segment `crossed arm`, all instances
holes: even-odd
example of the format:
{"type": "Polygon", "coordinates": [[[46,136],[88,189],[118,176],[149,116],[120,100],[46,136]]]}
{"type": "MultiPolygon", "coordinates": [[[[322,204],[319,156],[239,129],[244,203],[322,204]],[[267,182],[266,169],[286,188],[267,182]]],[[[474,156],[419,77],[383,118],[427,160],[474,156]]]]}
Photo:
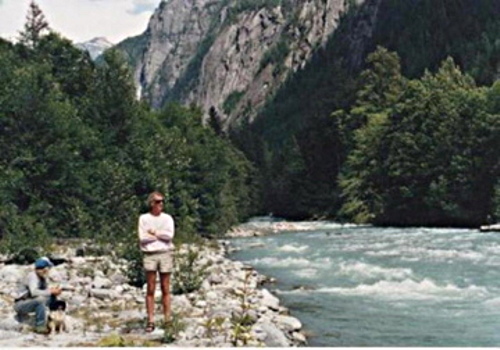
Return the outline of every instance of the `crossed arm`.
{"type": "Polygon", "coordinates": [[[162,228],[163,229],[158,229],[148,228],[146,224],[141,220],[139,220],[139,225],[138,229],[140,242],[142,244],[148,244],[158,240],[166,242],[171,242],[174,236],[174,230],[173,223],[169,223],[162,228]]]}

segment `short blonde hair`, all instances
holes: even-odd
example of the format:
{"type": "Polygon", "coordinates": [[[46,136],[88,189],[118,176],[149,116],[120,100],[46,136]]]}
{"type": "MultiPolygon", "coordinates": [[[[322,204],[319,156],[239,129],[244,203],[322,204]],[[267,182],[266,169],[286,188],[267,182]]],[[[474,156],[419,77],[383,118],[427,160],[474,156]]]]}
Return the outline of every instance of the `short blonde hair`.
{"type": "Polygon", "coordinates": [[[161,192],[157,191],[154,191],[149,194],[146,202],[147,202],[148,207],[151,207],[152,205],[153,200],[154,202],[154,197],[158,196],[162,196],[160,197],[164,198],[164,196],[161,192]]]}

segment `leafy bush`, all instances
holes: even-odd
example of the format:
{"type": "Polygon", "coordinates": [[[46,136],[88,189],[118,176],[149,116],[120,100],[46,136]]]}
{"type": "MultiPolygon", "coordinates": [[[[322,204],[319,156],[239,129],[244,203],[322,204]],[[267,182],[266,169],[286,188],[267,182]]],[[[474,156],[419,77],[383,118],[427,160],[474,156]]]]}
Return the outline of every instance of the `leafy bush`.
{"type": "MultiPolygon", "coordinates": [[[[0,227],[3,227],[2,242],[0,246],[0,251],[3,253],[19,253],[29,248],[39,251],[37,253],[48,252],[53,240],[45,225],[40,220],[35,218],[35,216],[28,215],[23,217],[18,214],[14,214],[8,215],[8,212],[0,213],[0,227]]],[[[32,257],[28,257],[27,260],[32,260],[32,257]]]]}
{"type": "Polygon", "coordinates": [[[199,289],[206,275],[206,270],[208,266],[203,266],[198,263],[200,251],[196,248],[189,246],[186,253],[176,253],[173,276],[172,293],[175,294],[183,294],[190,293],[199,289]]]}
{"type": "Polygon", "coordinates": [[[120,255],[128,261],[125,271],[123,271],[128,280],[128,283],[138,288],[142,288],[142,286],[146,283],[146,279],[144,270],[143,265],[143,254],[140,250],[139,246],[135,244],[128,244],[122,251],[120,255]]]}
{"type": "Polygon", "coordinates": [[[284,61],[290,52],[290,48],[289,45],[285,39],[283,39],[273,46],[266,51],[261,60],[259,67],[259,73],[266,67],[271,64],[276,65],[275,69],[275,73],[279,74],[284,66],[284,61]]]}
{"type": "Polygon", "coordinates": [[[233,91],[226,99],[223,104],[223,109],[224,113],[229,114],[233,111],[236,106],[241,99],[243,97],[244,93],[243,91],[233,91]]]}
{"type": "Polygon", "coordinates": [[[174,342],[177,338],[178,334],[186,328],[186,324],[184,323],[179,315],[175,313],[172,313],[172,318],[170,322],[164,323],[163,327],[164,331],[164,334],[162,339],[163,343],[170,343],[174,342]]]}

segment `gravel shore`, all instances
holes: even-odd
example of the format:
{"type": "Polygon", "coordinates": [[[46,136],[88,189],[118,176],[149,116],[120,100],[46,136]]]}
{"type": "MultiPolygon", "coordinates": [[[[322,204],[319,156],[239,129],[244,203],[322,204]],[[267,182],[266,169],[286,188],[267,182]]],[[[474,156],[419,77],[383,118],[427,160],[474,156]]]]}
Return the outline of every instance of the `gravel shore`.
{"type": "MultiPolygon", "coordinates": [[[[144,300],[145,290],[128,285],[124,272],[126,262],[111,256],[76,256],[76,248],[66,248],[60,255],[62,263],[52,269],[51,276],[66,289],[60,297],[68,302],[66,321],[70,332],[46,336],[35,334],[31,331],[33,316],[21,323],[14,318],[12,293],[16,290],[19,278],[32,269],[32,265],[21,265],[0,263],[0,280],[3,287],[0,293],[0,346],[19,347],[126,346],[224,347],[243,346],[287,347],[304,345],[308,342],[301,331],[302,326],[299,320],[289,315],[289,311],[263,285],[268,279],[249,266],[226,258],[230,243],[221,239],[217,244],[201,247],[190,245],[178,247],[176,254],[180,257],[193,250],[197,253],[196,269],[204,268],[205,272],[199,290],[188,294],[173,295],[172,304],[176,322],[176,334],[172,337],[171,331],[158,327],[154,332],[147,334],[143,330],[146,318],[144,300]]],[[[161,307],[158,302],[156,313],[158,322],[161,321],[161,307]]],[[[156,297],[159,303],[161,293],[158,288],[156,297]]]]}

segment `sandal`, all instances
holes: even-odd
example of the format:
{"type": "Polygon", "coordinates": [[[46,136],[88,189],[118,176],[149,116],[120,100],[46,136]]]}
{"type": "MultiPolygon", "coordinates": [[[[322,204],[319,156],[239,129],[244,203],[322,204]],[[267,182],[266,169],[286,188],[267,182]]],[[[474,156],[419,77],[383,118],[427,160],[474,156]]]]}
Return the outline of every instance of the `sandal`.
{"type": "Polygon", "coordinates": [[[155,326],[154,322],[148,322],[146,326],[145,331],[146,333],[150,333],[154,331],[155,330],[155,326]]]}

